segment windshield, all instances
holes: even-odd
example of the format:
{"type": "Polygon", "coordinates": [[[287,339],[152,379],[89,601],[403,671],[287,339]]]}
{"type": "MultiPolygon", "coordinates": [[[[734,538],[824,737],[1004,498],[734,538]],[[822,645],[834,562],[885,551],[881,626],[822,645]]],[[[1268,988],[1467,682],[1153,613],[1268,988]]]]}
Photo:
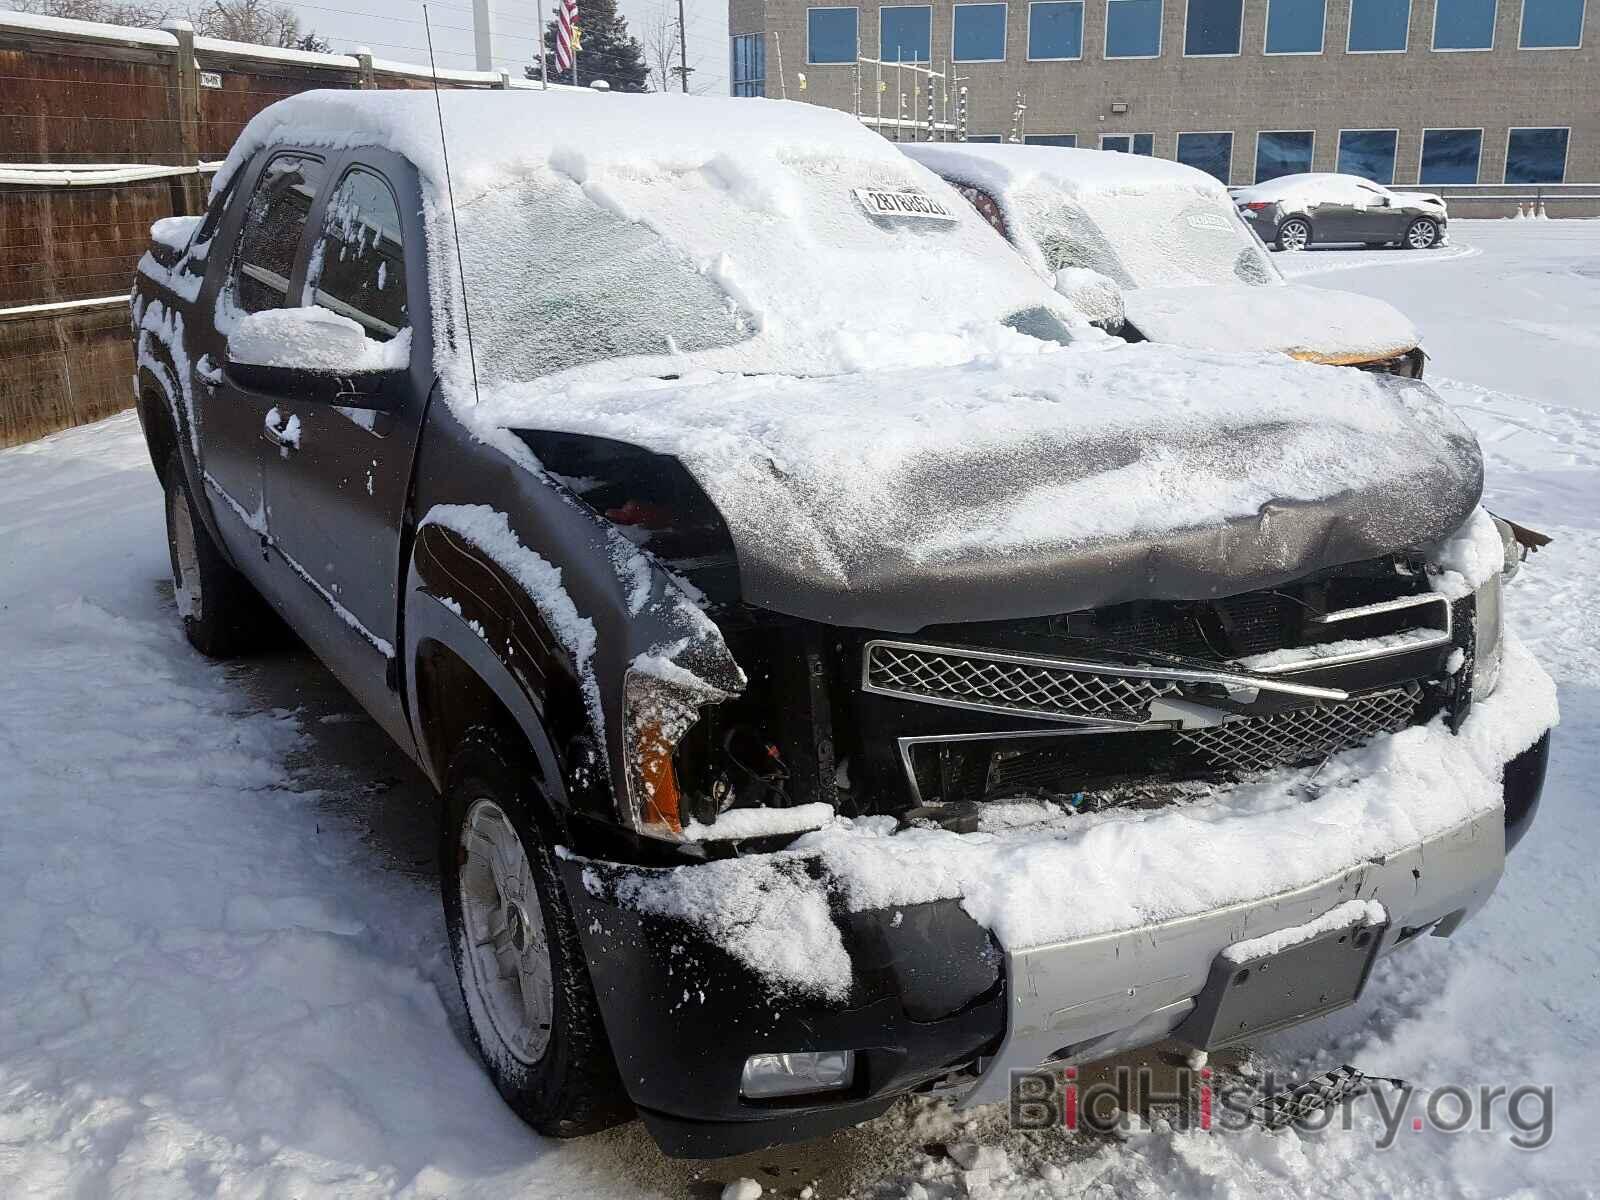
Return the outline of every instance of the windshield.
{"type": "Polygon", "coordinates": [[[606,374],[677,374],[693,367],[760,373],[814,374],[964,359],[984,350],[1070,340],[1069,326],[1083,322],[1004,245],[969,205],[914,163],[811,157],[769,159],[770,170],[753,174],[748,163],[713,162],[685,169],[612,167],[582,177],[548,168],[524,169],[460,205],[457,217],[479,376],[486,382],[516,382],[603,364],[606,374]]]}
{"type": "Polygon", "coordinates": [[[1069,199],[1058,192],[1025,191],[1018,201],[1026,226],[1052,272],[1068,267],[1089,268],[1109,277],[1125,288],[1136,288],[1217,284],[1266,286],[1283,283],[1282,277],[1226,198],[1203,196],[1188,190],[1162,189],[1139,193],[1117,192],[1089,193],[1069,199]]]}

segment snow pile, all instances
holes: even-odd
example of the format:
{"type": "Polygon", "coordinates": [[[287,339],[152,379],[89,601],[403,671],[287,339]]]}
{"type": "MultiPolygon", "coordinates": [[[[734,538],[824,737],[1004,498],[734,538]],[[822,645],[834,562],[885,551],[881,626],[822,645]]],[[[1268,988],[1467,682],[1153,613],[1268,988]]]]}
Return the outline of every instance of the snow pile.
{"type": "Polygon", "coordinates": [[[723,813],[708,825],[693,820],[683,827],[684,838],[690,841],[735,840],[797,833],[825,827],[835,818],[832,806],[819,802],[784,808],[735,809],[723,813]]]}
{"type": "Polygon", "coordinates": [[[1297,285],[1269,288],[1238,285],[1141,288],[1125,292],[1124,303],[1129,321],[1147,338],[1162,343],[1206,349],[1281,352],[1308,361],[1338,364],[1379,360],[1408,351],[1420,343],[1420,334],[1409,319],[1386,302],[1357,294],[1297,285]]]}
{"type": "Polygon", "coordinates": [[[1368,207],[1377,203],[1381,193],[1371,190],[1376,186],[1354,176],[1329,173],[1298,173],[1281,176],[1272,180],[1235,189],[1232,194],[1237,203],[1275,203],[1288,210],[1305,211],[1324,203],[1368,207]]]}
{"type": "Polygon", "coordinates": [[[158,219],[152,225],[150,230],[152,239],[162,245],[180,252],[187,248],[191,239],[203,220],[201,216],[177,216],[158,219]]]}
{"type": "Polygon", "coordinates": [[[1131,929],[1315,884],[1366,860],[1389,856],[1473,819],[1497,813],[1502,801],[1501,768],[1557,722],[1555,690],[1549,677],[1515,637],[1508,638],[1499,686],[1453,736],[1439,719],[1334,756],[1319,767],[1280,770],[1160,809],[1114,809],[972,834],[929,828],[897,829],[893,817],[841,818],[782,852],[661,871],[638,870],[615,887],[618,898],[644,911],[681,918],[702,928],[775,988],[838,998],[850,988],[849,960],[839,951],[839,930],[826,915],[830,899],[855,912],[954,898],[1009,951],[1131,929]]]}
{"type": "Polygon", "coordinates": [[[332,372],[367,372],[405,369],[410,359],[411,331],[408,326],[386,342],[370,338],[358,321],[313,304],[305,307],[273,309],[250,314],[238,321],[228,339],[228,353],[231,360],[258,366],[332,372]]]}

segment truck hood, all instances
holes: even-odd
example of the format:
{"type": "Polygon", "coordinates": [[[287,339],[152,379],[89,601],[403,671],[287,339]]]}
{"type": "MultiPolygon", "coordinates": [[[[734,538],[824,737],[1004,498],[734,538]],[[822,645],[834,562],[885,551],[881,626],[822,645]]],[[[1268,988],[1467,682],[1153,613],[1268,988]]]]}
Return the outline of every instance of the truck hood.
{"type": "Polygon", "coordinates": [[[484,391],[480,404],[457,409],[472,425],[608,438],[676,461],[719,512],[737,560],[741,596],[750,604],[831,624],[905,633],[936,623],[1041,616],[1136,599],[1203,598],[1270,586],[1315,570],[1433,541],[1457,530],[1479,501],[1483,467],[1474,437],[1420,382],[1298,363],[1280,356],[1220,355],[1120,342],[1115,346],[979,359],[963,366],[874,372],[822,378],[709,375],[615,383],[539,383],[484,391]]]}
{"type": "Polygon", "coordinates": [[[1390,304],[1371,297],[1316,287],[1292,284],[1274,287],[1227,285],[1137,289],[1123,293],[1127,320],[1150,341],[1208,350],[1247,350],[1285,353],[1300,360],[1328,364],[1354,364],[1389,358],[1417,347],[1420,335],[1410,321],[1390,304]]]}

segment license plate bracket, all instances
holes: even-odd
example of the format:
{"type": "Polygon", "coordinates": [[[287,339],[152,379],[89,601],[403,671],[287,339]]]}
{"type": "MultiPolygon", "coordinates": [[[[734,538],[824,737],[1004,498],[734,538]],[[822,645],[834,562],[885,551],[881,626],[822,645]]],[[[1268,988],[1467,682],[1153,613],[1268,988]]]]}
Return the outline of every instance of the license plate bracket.
{"type": "Polygon", "coordinates": [[[1196,998],[1194,1010],[1173,1033],[1178,1039],[1206,1050],[1217,1049],[1346,1007],[1358,998],[1372,969],[1386,925],[1355,924],[1324,933],[1274,953],[1238,962],[1220,953],[1213,963],[1205,987],[1196,998]]]}

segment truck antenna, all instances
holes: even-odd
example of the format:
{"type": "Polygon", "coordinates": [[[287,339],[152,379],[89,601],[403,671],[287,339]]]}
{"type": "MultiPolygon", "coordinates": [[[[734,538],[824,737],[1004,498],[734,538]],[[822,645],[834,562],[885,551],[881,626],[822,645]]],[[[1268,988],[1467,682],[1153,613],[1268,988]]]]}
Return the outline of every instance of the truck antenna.
{"type": "Polygon", "coordinates": [[[477,403],[479,386],[462,253],[453,194],[453,188],[440,92],[429,17],[428,6],[425,2],[422,6],[436,109],[438,120],[451,223],[462,293],[463,316],[474,390],[474,402],[477,403]]]}

